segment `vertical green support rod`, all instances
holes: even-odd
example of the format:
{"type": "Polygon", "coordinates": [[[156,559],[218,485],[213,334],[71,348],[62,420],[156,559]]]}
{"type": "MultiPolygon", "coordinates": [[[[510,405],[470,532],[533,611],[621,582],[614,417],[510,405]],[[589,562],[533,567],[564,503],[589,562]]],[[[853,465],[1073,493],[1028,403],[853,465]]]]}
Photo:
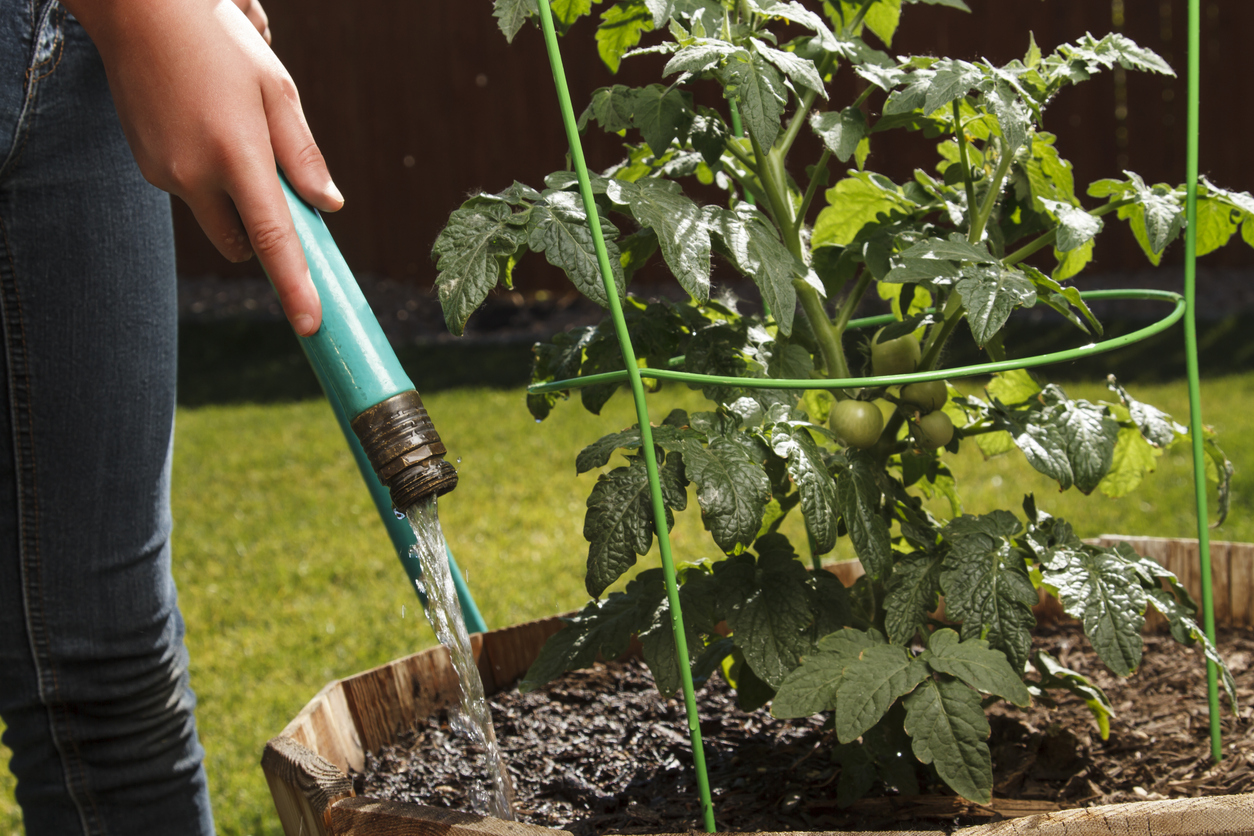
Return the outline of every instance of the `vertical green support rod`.
{"type": "Polygon", "coordinates": [[[699,797],[706,831],[713,833],[716,829],[686,640],[655,451],[644,390],[634,352],[626,326],[601,228],[568,88],[566,82],[551,11],[547,0],[541,0],[537,5],[573,163],[578,176],[581,196],[594,242],[599,265],[634,399],[641,436],[641,452],[645,461],[660,555],[665,578],[669,607],[684,695],[699,797]]]}
{"type": "MultiPolygon", "coordinates": [[[[1209,539],[1209,515],[1207,502],[1196,324],[1196,260],[1198,160],[1200,97],[1200,0],[1190,0],[1188,7],[1188,91],[1187,114],[1186,183],[1185,296],[1186,311],[1184,319],[1190,410],[1190,430],[1192,442],[1204,630],[1213,645],[1216,639],[1209,539]]],[[[1216,761],[1223,759],[1218,688],[1218,671],[1214,662],[1207,659],[1207,675],[1212,758],[1216,761]]]]}

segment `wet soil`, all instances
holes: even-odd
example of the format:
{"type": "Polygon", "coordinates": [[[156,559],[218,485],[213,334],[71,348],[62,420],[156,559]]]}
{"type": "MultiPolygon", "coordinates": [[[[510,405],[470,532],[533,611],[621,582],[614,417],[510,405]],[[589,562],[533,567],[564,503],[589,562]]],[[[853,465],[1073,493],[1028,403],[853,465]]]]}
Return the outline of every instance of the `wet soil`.
{"type": "MultiPolygon", "coordinates": [[[[1116,711],[1108,739],[1102,740],[1086,706],[1076,698],[1062,697],[1054,709],[1038,703],[1025,710],[999,705],[990,712],[995,782],[993,805],[981,808],[956,798],[919,768],[922,795],[910,798],[875,787],[870,797],[842,810],[835,801],[840,766],[830,757],[835,735],[822,729],[822,718],[789,721],[775,720],[765,708],[748,714],[736,708],[735,695],[717,675],[698,692],[699,713],[719,829],[736,831],[908,829],[945,829],[1043,810],[1129,801],[1254,792],[1254,631],[1221,633],[1219,647],[1236,677],[1240,707],[1236,716],[1225,706],[1222,723],[1225,758],[1218,765],[1211,762],[1204,662],[1199,649],[1179,646],[1168,635],[1148,634],[1141,671],[1126,681],[1112,675],[1099,662],[1076,625],[1066,624],[1042,630],[1036,641],[1066,665],[1089,676],[1105,690],[1116,711]]],[[[686,832],[700,824],[683,703],[657,694],[645,666],[634,660],[575,672],[533,693],[502,692],[491,699],[493,716],[515,788],[515,810],[520,820],[589,836],[594,833],[686,832]]],[[[470,810],[468,787],[480,779],[480,758],[451,731],[445,716],[401,734],[396,744],[367,757],[366,773],[353,776],[359,794],[470,810]]]]}

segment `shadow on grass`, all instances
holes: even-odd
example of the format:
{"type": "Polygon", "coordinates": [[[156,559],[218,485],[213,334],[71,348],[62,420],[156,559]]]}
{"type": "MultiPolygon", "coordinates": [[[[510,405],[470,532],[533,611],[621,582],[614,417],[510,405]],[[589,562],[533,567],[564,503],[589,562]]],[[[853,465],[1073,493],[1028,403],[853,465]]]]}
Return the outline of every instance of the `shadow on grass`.
{"type": "MultiPolygon", "coordinates": [[[[211,323],[182,323],[180,333],[179,404],[186,406],[247,402],[279,402],[321,397],[321,392],[296,339],[286,323],[237,320],[211,323]]],[[[403,347],[397,354],[420,393],[463,387],[515,388],[527,384],[531,362],[530,342],[496,343],[479,342],[403,347]]],[[[1111,372],[1124,382],[1156,382],[1183,379],[1186,370],[1183,328],[1179,325],[1149,339],[1105,354],[1048,367],[1045,374],[1058,381],[1100,379],[1111,372]]],[[[1254,315],[1246,314],[1215,322],[1199,323],[1200,364],[1204,378],[1254,368],[1254,315]]],[[[1087,339],[1071,326],[1014,321],[1007,339],[1013,357],[1026,357],[1083,344],[1087,339]]],[[[969,336],[964,333],[951,342],[957,347],[946,355],[944,365],[954,367],[987,361],[987,357],[972,346],[969,336]]],[[[1107,323],[1106,337],[1122,335],[1145,325],[1142,321],[1115,320],[1107,323]]]]}

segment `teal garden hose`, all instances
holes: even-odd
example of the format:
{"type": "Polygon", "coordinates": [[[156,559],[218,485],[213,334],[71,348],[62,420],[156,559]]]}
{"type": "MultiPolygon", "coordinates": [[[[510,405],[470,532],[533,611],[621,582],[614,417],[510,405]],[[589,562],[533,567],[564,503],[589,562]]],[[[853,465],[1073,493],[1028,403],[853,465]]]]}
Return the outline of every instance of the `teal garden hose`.
{"type": "MultiPolygon", "coordinates": [[[[425,498],[445,494],[457,485],[457,473],[444,457],[445,449],[414,386],[396,356],[319,213],[297,196],[285,178],[280,177],[288,206],[322,305],[322,323],[314,335],[298,339],[331,405],[406,573],[415,582],[421,579],[420,563],[409,555],[416,539],[409,523],[393,509],[403,512],[425,498]]],[[[484,632],[486,626],[450,551],[450,566],[468,632],[484,632]]]]}

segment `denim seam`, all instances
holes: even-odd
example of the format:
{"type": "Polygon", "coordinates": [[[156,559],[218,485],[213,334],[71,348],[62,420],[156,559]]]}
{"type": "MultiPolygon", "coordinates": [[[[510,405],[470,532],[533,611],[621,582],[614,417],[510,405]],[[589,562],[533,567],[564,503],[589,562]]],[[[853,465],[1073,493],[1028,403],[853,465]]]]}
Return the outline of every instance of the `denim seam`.
{"type": "Polygon", "coordinates": [[[54,745],[61,759],[68,794],[78,812],[84,834],[101,832],[98,826],[93,828],[90,821],[100,822],[99,813],[86,785],[81,753],[69,729],[70,719],[64,706],[58,707],[59,682],[56,668],[50,658],[42,577],[39,540],[38,468],[34,460],[33,423],[30,406],[30,383],[27,359],[29,355],[17,283],[17,270],[4,219],[0,216],[0,243],[4,248],[8,270],[0,270],[0,326],[3,330],[15,467],[20,569],[27,631],[41,699],[45,708],[54,745]]]}
{"type": "Polygon", "coordinates": [[[37,48],[43,30],[49,26],[53,27],[55,34],[55,42],[48,56],[44,61],[30,65],[26,73],[26,84],[32,85],[50,75],[59,65],[64,53],[64,36],[61,29],[66,13],[64,8],[58,3],[52,3],[42,16],[39,26],[34,30],[36,35],[34,43],[37,48]],[[33,73],[51,62],[52,66],[45,72],[32,78],[33,73]]]}
{"type": "Polygon", "coordinates": [[[25,73],[24,96],[22,107],[15,124],[13,141],[8,155],[0,164],[0,177],[16,164],[23,152],[30,134],[37,94],[38,82],[49,76],[59,65],[64,52],[64,36],[61,27],[66,11],[56,2],[47,2],[40,11],[37,0],[32,5],[32,48],[30,63],[25,73]],[[61,17],[56,21],[57,41],[52,50],[56,58],[53,67],[41,75],[32,78],[35,69],[51,61],[51,57],[39,63],[35,63],[40,34],[49,23],[52,15],[59,11],[61,17]]]}

